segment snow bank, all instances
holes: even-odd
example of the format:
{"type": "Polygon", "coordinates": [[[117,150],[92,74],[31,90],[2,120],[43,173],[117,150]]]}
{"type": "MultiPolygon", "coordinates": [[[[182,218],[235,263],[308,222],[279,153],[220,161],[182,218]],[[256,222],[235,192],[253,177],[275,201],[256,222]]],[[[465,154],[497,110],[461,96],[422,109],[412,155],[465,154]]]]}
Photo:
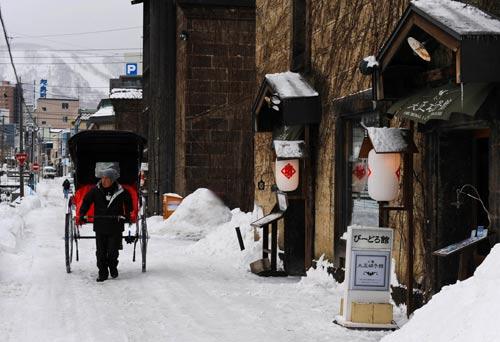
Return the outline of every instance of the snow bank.
{"type": "Polygon", "coordinates": [[[19,241],[23,238],[25,223],[22,217],[32,210],[41,207],[40,199],[36,196],[27,196],[22,200],[16,200],[16,202],[9,204],[4,202],[0,204],[0,251],[15,252],[17,249],[19,241]]]}
{"type": "Polygon", "coordinates": [[[461,282],[443,288],[438,294],[434,295],[429,303],[417,311],[407,324],[401,329],[382,339],[383,342],[442,341],[466,342],[471,341],[497,341],[500,334],[500,326],[497,321],[500,313],[500,290],[500,246],[498,243],[476,271],[473,277],[461,282]]]}
{"type": "Polygon", "coordinates": [[[156,220],[150,220],[150,232],[154,234],[165,235],[174,235],[180,238],[198,240],[204,237],[210,232],[230,221],[232,217],[232,213],[216,195],[208,189],[200,188],[185,198],[174,213],[166,220],[162,222],[156,220]]]}
{"type": "Polygon", "coordinates": [[[232,210],[232,220],[218,227],[211,232],[207,236],[196,243],[188,247],[187,252],[192,255],[209,257],[213,259],[223,260],[232,266],[240,269],[249,270],[249,264],[257,259],[261,258],[261,241],[254,241],[255,233],[254,229],[249,224],[257,219],[254,213],[245,213],[238,209],[232,210]],[[239,226],[242,236],[245,250],[241,251],[239,245],[235,228],[239,226]]]}

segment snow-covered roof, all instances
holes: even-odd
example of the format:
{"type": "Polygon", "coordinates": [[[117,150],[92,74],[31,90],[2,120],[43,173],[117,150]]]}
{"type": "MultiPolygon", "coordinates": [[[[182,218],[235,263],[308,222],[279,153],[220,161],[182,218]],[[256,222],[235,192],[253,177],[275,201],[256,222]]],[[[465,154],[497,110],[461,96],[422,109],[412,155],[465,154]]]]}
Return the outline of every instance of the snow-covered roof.
{"type": "Polygon", "coordinates": [[[266,74],[265,77],[268,83],[279,96],[282,99],[298,97],[315,97],[319,95],[299,73],[289,72],[271,74],[266,74]]]}
{"type": "Polygon", "coordinates": [[[80,116],[80,120],[85,121],[89,119],[93,114],[94,113],[82,113],[80,116]]]}
{"type": "Polygon", "coordinates": [[[404,130],[399,128],[377,127],[367,127],[368,135],[373,145],[374,150],[378,153],[399,152],[405,151],[408,147],[408,141],[403,134],[404,130]]]}
{"type": "Polygon", "coordinates": [[[468,5],[461,2],[449,0],[412,0],[411,3],[416,7],[435,19],[461,35],[490,34],[500,34],[500,20],[490,15],[471,5],[468,5]]]}
{"type": "Polygon", "coordinates": [[[118,88],[113,88],[112,90],[111,88],[110,96],[108,96],[112,99],[142,99],[142,89],[138,89],[118,88]]]}
{"type": "Polygon", "coordinates": [[[274,145],[276,156],[280,159],[299,158],[303,158],[305,153],[305,143],[303,140],[295,141],[278,140],[274,140],[274,145]]]}
{"type": "Polygon", "coordinates": [[[113,106],[102,106],[102,107],[98,109],[95,113],[90,116],[91,118],[96,117],[114,116],[115,114],[115,112],[113,106]]]}

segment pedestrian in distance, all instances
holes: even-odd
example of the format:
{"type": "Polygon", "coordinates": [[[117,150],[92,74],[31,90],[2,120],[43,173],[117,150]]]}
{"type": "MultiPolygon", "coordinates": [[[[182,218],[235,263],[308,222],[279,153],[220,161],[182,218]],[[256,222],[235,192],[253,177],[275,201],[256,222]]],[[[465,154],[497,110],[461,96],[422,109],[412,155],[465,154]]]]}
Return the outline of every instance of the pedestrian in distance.
{"type": "Polygon", "coordinates": [[[122,244],[122,233],[126,222],[130,223],[130,213],[132,209],[132,202],[130,194],[116,181],[120,175],[119,163],[97,163],[95,171],[96,177],[100,179],[96,186],[89,191],[84,198],[80,210],[80,222],[84,223],[88,221],[86,215],[92,203],[94,205],[93,229],[96,236],[96,255],[98,271],[97,283],[107,280],[109,275],[113,278],[118,277],[118,262],[119,250],[122,244]]]}
{"type": "Polygon", "coordinates": [[[71,184],[70,183],[68,179],[66,178],[63,183],[62,185],[63,187],[64,198],[67,199],[69,194],[71,184]]]}

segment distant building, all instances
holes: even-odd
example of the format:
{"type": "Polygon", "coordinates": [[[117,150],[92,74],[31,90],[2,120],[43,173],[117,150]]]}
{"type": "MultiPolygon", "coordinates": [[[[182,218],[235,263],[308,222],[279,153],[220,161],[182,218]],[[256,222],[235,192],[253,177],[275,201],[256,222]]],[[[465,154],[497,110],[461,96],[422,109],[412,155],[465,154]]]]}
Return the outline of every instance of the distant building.
{"type": "Polygon", "coordinates": [[[15,105],[17,103],[16,98],[18,95],[18,91],[16,85],[12,84],[8,81],[2,81],[0,88],[0,108],[8,110],[8,116],[6,119],[5,123],[18,123],[19,116],[18,109],[15,105]]]}
{"type": "Polygon", "coordinates": [[[118,130],[132,131],[146,137],[147,133],[147,122],[143,113],[143,98],[142,89],[130,89],[123,86],[119,88],[112,88],[110,92],[110,99],[115,111],[115,128],[118,130]]]}
{"type": "Polygon", "coordinates": [[[112,103],[110,99],[102,99],[99,104],[96,112],[89,117],[88,122],[87,129],[92,130],[115,130],[115,111],[112,103]]]}
{"type": "Polygon", "coordinates": [[[79,113],[79,100],[77,99],[44,98],[39,98],[37,101],[37,106],[33,114],[33,115],[36,120],[38,125],[42,127],[46,127],[56,129],[69,129],[73,128],[76,119],[79,113]]]}
{"type": "Polygon", "coordinates": [[[129,76],[123,75],[116,79],[110,79],[110,93],[111,93],[113,89],[117,88],[136,89],[142,89],[142,76],[129,76]]]}

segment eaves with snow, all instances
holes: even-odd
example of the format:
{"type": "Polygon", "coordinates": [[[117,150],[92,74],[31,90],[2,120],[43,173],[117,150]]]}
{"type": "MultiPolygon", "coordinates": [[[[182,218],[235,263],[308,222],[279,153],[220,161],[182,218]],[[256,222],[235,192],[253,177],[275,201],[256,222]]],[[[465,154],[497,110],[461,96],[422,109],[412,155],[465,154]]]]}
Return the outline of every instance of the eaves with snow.
{"type": "Polygon", "coordinates": [[[142,89],[138,89],[118,88],[112,88],[110,92],[110,99],[142,99],[143,97],[142,89]]]}
{"type": "Polygon", "coordinates": [[[89,117],[90,119],[100,117],[110,117],[115,116],[115,112],[113,106],[111,105],[106,105],[108,106],[103,106],[99,108],[96,112],[89,117]]]}
{"type": "MultiPolygon", "coordinates": [[[[376,57],[376,60],[379,64],[378,68],[382,74],[386,71],[391,62],[401,57],[405,53],[401,46],[407,44],[407,38],[411,37],[424,44],[428,43],[430,47],[436,42],[450,50],[454,53],[456,68],[456,83],[481,82],[500,82],[500,64],[495,56],[500,56],[500,19],[479,9],[474,6],[451,0],[412,0],[392,33],[376,57]]],[[[381,83],[378,88],[383,88],[381,83]]]]}

